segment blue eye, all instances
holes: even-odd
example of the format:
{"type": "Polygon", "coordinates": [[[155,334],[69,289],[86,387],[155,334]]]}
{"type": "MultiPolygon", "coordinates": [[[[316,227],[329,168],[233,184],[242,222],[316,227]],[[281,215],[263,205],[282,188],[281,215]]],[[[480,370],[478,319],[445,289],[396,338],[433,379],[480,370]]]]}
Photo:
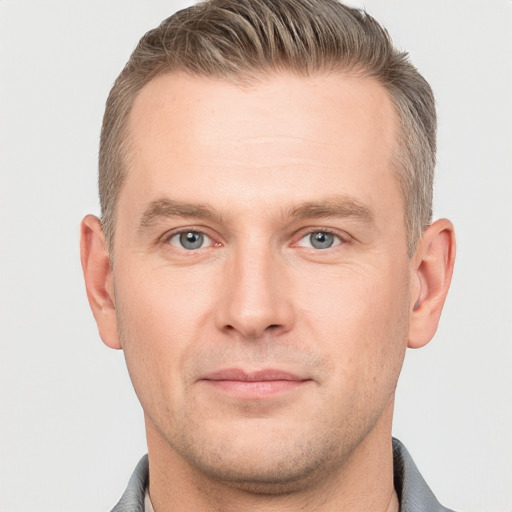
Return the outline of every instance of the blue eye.
{"type": "Polygon", "coordinates": [[[341,243],[340,238],[332,233],[324,231],[317,231],[308,234],[300,240],[299,245],[303,247],[308,247],[320,250],[324,249],[328,249],[341,243]]]}
{"type": "Polygon", "coordinates": [[[194,231],[186,231],[172,236],[169,240],[170,244],[176,247],[183,249],[190,250],[194,250],[202,248],[207,245],[211,244],[211,239],[206,235],[200,232],[194,231]]]}

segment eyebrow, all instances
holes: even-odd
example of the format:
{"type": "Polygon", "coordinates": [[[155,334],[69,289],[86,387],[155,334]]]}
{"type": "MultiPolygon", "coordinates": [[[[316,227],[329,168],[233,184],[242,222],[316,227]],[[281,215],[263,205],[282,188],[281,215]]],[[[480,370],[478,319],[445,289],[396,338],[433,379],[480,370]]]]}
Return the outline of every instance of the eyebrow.
{"type": "Polygon", "coordinates": [[[151,202],[145,210],[141,218],[140,225],[140,229],[151,227],[161,219],[174,217],[178,217],[200,219],[207,219],[218,218],[219,216],[212,208],[207,205],[189,203],[165,198],[151,202]]]}
{"type": "Polygon", "coordinates": [[[353,198],[346,196],[335,195],[319,201],[306,202],[291,208],[289,212],[289,216],[299,220],[313,218],[354,218],[368,224],[374,223],[374,216],[370,208],[361,202],[353,198]]]}
{"type": "MultiPolygon", "coordinates": [[[[306,202],[283,209],[283,217],[298,220],[318,218],[353,218],[369,224],[374,223],[374,217],[372,211],[366,205],[355,199],[347,196],[334,195],[319,201],[306,202]]],[[[163,198],[149,203],[141,218],[140,229],[151,227],[161,219],[177,217],[221,221],[222,215],[209,205],[190,203],[167,198],[163,198]]]]}

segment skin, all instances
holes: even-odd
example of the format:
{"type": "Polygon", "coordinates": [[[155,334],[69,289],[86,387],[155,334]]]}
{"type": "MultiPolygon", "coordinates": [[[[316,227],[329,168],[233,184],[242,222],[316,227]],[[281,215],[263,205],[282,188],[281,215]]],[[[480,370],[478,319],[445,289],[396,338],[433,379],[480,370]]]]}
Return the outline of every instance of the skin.
{"type": "Polygon", "coordinates": [[[138,94],[129,120],[130,168],[118,198],[113,267],[98,219],[87,215],[82,224],[82,260],[88,295],[103,340],[110,348],[123,348],[133,385],[144,408],[151,474],[150,493],[156,511],[191,510],[229,510],[390,511],[398,508],[393,488],[391,434],[394,393],[406,348],[426,345],[435,332],[450,281],[455,251],[453,228],[448,220],[435,221],[425,232],[412,259],[408,257],[403,198],[392,170],[398,123],[387,92],[377,82],[337,73],[306,78],[280,73],[243,90],[227,82],[169,74],[155,78],[138,94]],[[182,247],[180,233],[202,233],[203,245],[192,250],[182,247]],[[311,233],[333,234],[331,247],[313,248],[311,233]]]}

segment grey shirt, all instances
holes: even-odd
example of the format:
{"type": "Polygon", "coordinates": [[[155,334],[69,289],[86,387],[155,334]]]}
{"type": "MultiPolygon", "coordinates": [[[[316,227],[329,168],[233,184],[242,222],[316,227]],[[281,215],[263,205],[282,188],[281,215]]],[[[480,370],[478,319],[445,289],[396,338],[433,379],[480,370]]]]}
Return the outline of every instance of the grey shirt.
{"type": "MultiPolygon", "coordinates": [[[[454,512],[442,506],[437,500],[418,470],[406,448],[399,440],[393,438],[394,478],[394,483],[400,503],[400,512],[454,512]]],[[[147,455],[141,459],[129,481],[128,487],[118,503],[110,512],[144,512],[145,493],[149,482],[149,474],[148,459],[147,455]]]]}

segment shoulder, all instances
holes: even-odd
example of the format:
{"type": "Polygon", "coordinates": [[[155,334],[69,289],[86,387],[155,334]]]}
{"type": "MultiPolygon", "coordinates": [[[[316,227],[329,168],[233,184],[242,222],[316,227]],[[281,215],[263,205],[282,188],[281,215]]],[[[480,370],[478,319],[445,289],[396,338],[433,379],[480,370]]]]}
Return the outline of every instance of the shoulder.
{"type": "Polygon", "coordinates": [[[117,504],[112,510],[111,512],[144,512],[144,504],[145,492],[149,479],[149,472],[148,457],[146,454],[138,463],[130,479],[126,490],[117,504]]]}
{"type": "Polygon", "coordinates": [[[399,497],[400,505],[400,512],[455,512],[446,508],[439,503],[432,491],[420,473],[411,456],[403,444],[397,439],[393,438],[394,481],[395,488],[399,497]]]}

